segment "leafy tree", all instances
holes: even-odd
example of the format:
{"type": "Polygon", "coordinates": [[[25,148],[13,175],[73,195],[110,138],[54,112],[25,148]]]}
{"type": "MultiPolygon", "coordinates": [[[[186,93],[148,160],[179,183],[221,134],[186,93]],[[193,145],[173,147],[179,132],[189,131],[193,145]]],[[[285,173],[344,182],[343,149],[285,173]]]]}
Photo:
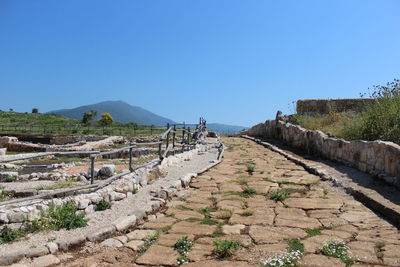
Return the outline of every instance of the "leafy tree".
{"type": "Polygon", "coordinates": [[[101,115],[100,124],[103,126],[107,126],[112,124],[113,120],[113,119],[110,113],[104,113],[101,115]]]}
{"type": "Polygon", "coordinates": [[[34,114],[40,113],[39,112],[38,108],[33,108],[32,111],[33,115],[34,114]]]}
{"type": "Polygon", "coordinates": [[[90,111],[85,113],[84,114],[82,119],[82,123],[87,124],[88,124],[93,121],[96,115],[97,115],[97,111],[93,110],[90,111]]]}

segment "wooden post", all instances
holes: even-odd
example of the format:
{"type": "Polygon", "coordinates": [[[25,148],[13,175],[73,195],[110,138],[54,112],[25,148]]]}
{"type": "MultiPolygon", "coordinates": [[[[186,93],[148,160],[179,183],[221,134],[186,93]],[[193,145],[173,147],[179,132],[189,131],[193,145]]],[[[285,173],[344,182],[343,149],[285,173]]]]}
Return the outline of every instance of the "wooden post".
{"type": "Polygon", "coordinates": [[[175,140],[176,132],[175,134],[176,129],[176,125],[174,123],[173,129],[174,133],[173,131],[173,141],[172,139],[173,143],[173,148],[175,148],[175,140]]]}
{"type": "Polygon", "coordinates": [[[182,145],[184,143],[185,139],[185,126],[183,126],[182,135],[182,145]]]}
{"type": "Polygon", "coordinates": [[[94,168],[95,164],[94,166],[95,161],[95,157],[91,157],[91,184],[95,183],[94,182],[94,175],[95,177],[94,172],[94,168]]]}
{"type": "MultiPolygon", "coordinates": [[[[162,157],[162,142],[160,142],[159,147],[159,158],[161,162],[163,158],[162,157]]],[[[162,141],[161,139],[160,141],[162,141]]]]}
{"type": "Polygon", "coordinates": [[[188,127],[188,135],[187,140],[189,141],[187,141],[190,146],[190,138],[191,136],[190,127],[188,127]]]}
{"type": "Polygon", "coordinates": [[[133,149],[134,148],[130,147],[129,152],[129,169],[132,173],[132,153],[133,149]]]}

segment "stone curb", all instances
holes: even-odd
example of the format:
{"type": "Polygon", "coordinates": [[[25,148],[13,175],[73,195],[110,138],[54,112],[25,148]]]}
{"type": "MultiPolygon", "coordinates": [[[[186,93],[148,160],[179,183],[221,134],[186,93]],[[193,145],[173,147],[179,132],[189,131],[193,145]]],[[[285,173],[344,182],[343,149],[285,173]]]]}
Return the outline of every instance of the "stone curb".
{"type": "Polygon", "coordinates": [[[365,204],[369,208],[374,211],[379,213],[389,220],[398,228],[400,228],[400,208],[396,210],[396,209],[389,207],[379,199],[376,199],[371,196],[361,187],[354,183],[350,183],[344,182],[339,179],[334,177],[326,172],[322,169],[312,166],[311,166],[305,161],[299,158],[293,156],[287,153],[275,146],[269,143],[256,138],[245,135],[242,135],[241,137],[255,142],[275,152],[280,154],[286,158],[294,163],[303,167],[309,172],[320,177],[323,180],[327,180],[332,182],[336,185],[344,189],[347,193],[351,195],[357,200],[365,204]]]}
{"type": "Polygon", "coordinates": [[[122,232],[138,224],[145,216],[158,210],[165,205],[170,196],[177,192],[179,190],[186,187],[190,183],[192,179],[212,168],[222,162],[222,156],[221,159],[216,161],[207,167],[201,170],[197,173],[190,173],[178,179],[167,188],[160,188],[157,192],[153,192],[154,194],[149,203],[149,207],[143,207],[143,210],[139,211],[134,211],[135,214],[118,218],[108,225],[94,230],[88,234],[79,236],[54,243],[54,242],[47,243],[46,246],[37,250],[28,252],[22,251],[12,251],[7,255],[0,257],[0,266],[7,266],[21,260],[25,257],[33,258],[42,257],[47,255],[56,253],[58,251],[67,251],[72,248],[83,244],[88,241],[93,242],[98,242],[110,237],[117,233],[122,232]]]}

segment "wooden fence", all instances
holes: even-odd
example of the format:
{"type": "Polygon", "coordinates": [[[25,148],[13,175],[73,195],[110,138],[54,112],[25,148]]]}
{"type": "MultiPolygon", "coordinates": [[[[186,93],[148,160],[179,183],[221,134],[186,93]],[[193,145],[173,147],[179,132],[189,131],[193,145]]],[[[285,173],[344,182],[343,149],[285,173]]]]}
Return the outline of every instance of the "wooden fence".
{"type": "Polygon", "coordinates": [[[173,154],[194,148],[198,141],[205,137],[206,125],[206,121],[202,118],[200,118],[200,122],[193,131],[191,129],[183,124],[167,125],[167,129],[161,136],[158,142],[144,143],[132,143],[128,146],[121,148],[103,152],[95,151],[81,151],[59,152],[47,152],[36,155],[24,157],[20,157],[16,159],[0,160],[0,163],[10,162],[42,157],[52,155],[74,155],[79,154],[89,156],[91,162],[90,169],[90,185],[86,185],[78,187],[58,190],[44,193],[34,196],[1,202],[0,206],[3,206],[36,199],[42,199],[54,197],[89,189],[94,191],[107,185],[121,177],[130,173],[137,169],[147,166],[156,161],[160,162],[171,154],[173,154]],[[104,156],[115,154],[123,154],[123,152],[128,151],[129,163],[129,170],[115,175],[97,184],[94,184],[95,176],[95,160],[104,156]],[[146,163],[139,166],[133,167],[133,150],[139,146],[153,146],[158,144],[158,159],[146,163]]]}

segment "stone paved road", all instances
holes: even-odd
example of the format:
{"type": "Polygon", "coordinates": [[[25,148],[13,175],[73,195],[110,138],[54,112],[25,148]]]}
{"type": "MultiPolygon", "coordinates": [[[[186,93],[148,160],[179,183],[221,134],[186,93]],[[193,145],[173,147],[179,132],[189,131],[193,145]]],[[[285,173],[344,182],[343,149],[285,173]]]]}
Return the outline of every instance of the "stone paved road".
{"type": "Polygon", "coordinates": [[[85,254],[72,254],[77,260],[64,260],[62,266],[177,266],[178,251],[173,247],[176,242],[186,236],[195,244],[186,256],[190,263],[184,266],[227,266],[231,267],[258,266],[261,261],[282,254],[296,243],[304,246],[304,251],[298,263],[299,266],[347,266],[340,258],[324,256],[320,250],[326,242],[339,241],[347,245],[349,253],[348,258],[356,259],[353,266],[400,266],[400,233],[396,228],[344,193],[281,156],[249,140],[238,138],[225,138],[223,141],[228,148],[225,152],[223,162],[194,180],[190,189],[180,192],[180,196],[168,203],[168,208],[164,213],[153,216],[138,229],[120,237],[106,240],[103,244],[104,248],[90,250],[85,254]],[[214,242],[218,240],[235,240],[241,244],[240,248],[233,252],[231,256],[222,259],[217,257],[214,242]],[[275,201],[270,197],[279,193],[288,195],[286,199],[275,201]]]}

